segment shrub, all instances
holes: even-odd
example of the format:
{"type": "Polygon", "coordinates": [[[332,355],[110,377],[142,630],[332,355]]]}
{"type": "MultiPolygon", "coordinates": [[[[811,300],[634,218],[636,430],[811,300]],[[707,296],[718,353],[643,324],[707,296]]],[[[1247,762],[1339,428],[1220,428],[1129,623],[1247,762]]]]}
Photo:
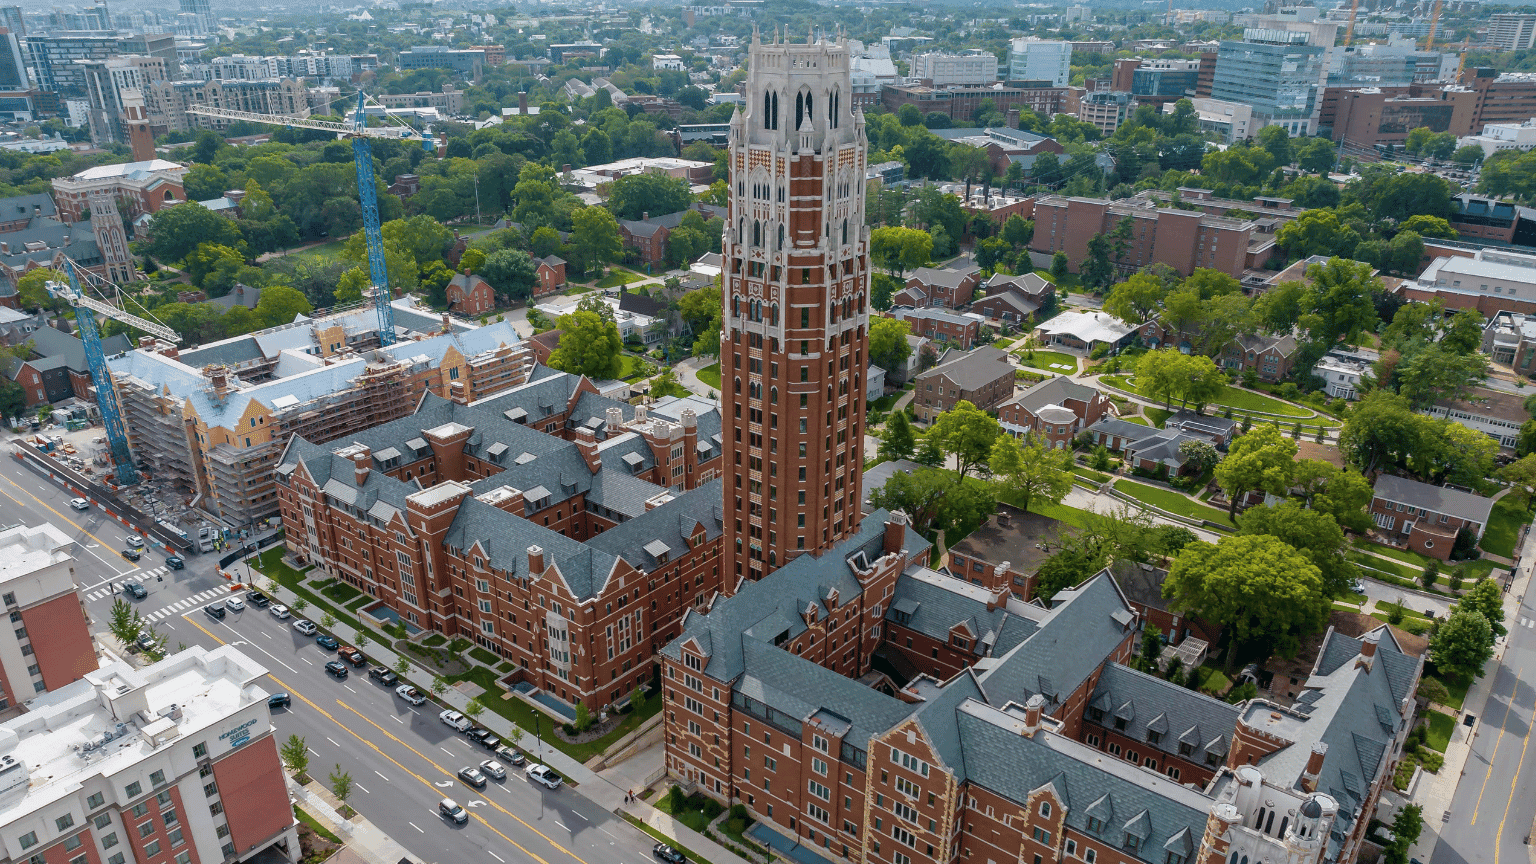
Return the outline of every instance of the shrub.
{"type": "Polygon", "coordinates": [[[1444,704],[1448,703],[1450,699],[1449,691],[1443,683],[1434,678],[1422,678],[1417,691],[1418,695],[1433,703],[1444,704]]]}
{"type": "Polygon", "coordinates": [[[680,787],[675,785],[669,788],[668,797],[668,809],[674,814],[680,813],[684,808],[685,798],[680,787]]]}
{"type": "Polygon", "coordinates": [[[1393,605],[1388,612],[1388,622],[1394,626],[1398,626],[1402,625],[1405,618],[1405,613],[1401,606],[1393,605]]]}
{"type": "Polygon", "coordinates": [[[711,820],[719,816],[723,809],[723,805],[719,802],[712,798],[701,795],[702,801],[702,811],[707,818],[711,820]]]}
{"type": "Polygon", "coordinates": [[[1288,400],[1295,400],[1299,395],[1299,389],[1295,383],[1291,382],[1285,382],[1279,386],[1278,393],[1281,398],[1288,400]]]}
{"type": "Polygon", "coordinates": [[[562,730],[569,736],[573,736],[579,733],[576,726],[571,723],[563,723],[561,726],[562,730]]]}
{"type": "MultiPolygon", "coordinates": [[[[749,818],[747,808],[742,804],[738,803],[731,806],[731,816],[732,820],[741,820],[744,826],[745,820],[749,818]]],[[[735,829],[738,834],[741,829],[735,829]]]]}

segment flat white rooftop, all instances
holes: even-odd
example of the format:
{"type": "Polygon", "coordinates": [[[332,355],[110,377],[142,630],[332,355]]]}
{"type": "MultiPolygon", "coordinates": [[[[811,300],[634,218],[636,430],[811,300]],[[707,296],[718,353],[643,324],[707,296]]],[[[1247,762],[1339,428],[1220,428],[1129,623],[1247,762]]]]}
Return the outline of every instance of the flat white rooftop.
{"type": "Polygon", "coordinates": [[[52,524],[46,522],[36,526],[17,526],[0,532],[0,585],[9,580],[25,576],[52,565],[73,559],[75,555],[75,544],[59,529],[52,524]]]}

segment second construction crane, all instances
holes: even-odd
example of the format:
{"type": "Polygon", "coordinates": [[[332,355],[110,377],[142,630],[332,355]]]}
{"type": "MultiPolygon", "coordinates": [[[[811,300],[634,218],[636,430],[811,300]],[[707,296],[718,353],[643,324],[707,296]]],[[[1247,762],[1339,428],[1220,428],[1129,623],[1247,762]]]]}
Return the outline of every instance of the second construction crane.
{"type": "Polygon", "coordinates": [[[382,239],[370,139],[422,140],[430,146],[430,140],[409,127],[391,126],[368,127],[364,93],[359,91],[356,111],[348,122],[280,116],[209,107],[196,107],[186,110],[189,114],[287,127],[335,132],[339,137],[351,139],[370,271],[371,291],[378,318],[380,345],[393,345],[396,339],[387,270],[382,239]]]}

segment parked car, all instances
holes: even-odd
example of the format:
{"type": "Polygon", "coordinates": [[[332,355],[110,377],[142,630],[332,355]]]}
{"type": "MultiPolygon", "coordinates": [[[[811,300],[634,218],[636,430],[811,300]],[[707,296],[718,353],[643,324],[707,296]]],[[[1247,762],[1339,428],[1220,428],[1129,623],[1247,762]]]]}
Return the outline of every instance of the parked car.
{"type": "Polygon", "coordinates": [[[487,781],[486,777],[475,767],[465,767],[458,770],[458,776],[463,782],[476,788],[485,788],[487,781]]]}
{"type": "Polygon", "coordinates": [[[281,692],[269,696],[268,701],[269,709],[282,708],[286,708],[291,706],[291,698],[289,694],[285,692],[281,692]]]}
{"type": "Polygon", "coordinates": [[[284,605],[280,604],[274,604],[269,607],[269,613],[274,617],[280,620],[287,620],[290,616],[289,608],[284,605]]]}
{"type": "Polygon", "coordinates": [[[501,739],[494,734],[490,734],[480,739],[479,743],[488,750],[495,752],[501,745],[501,739]]]}
{"type": "Polygon", "coordinates": [[[519,751],[513,748],[506,746],[500,746],[495,752],[499,759],[508,764],[515,766],[523,765],[525,761],[524,755],[519,751]]]}
{"type": "Polygon", "coordinates": [[[121,551],[121,555],[128,560],[137,562],[142,558],[142,554],[140,550],[133,548],[128,548],[121,551]]]}
{"type": "Polygon", "coordinates": [[[224,601],[226,608],[231,611],[237,612],[242,611],[245,607],[244,601],[237,597],[230,597],[224,601]]]}
{"type": "Polygon", "coordinates": [[[185,566],[184,560],[178,556],[169,556],[166,560],[166,565],[172,570],[182,570],[185,566]]]}
{"type": "Polygon", "coordinates": [[[267,607],[270,601],[265,595],[257,591],[247,591],[246,598],[253,606],[261,608],[267,607]]]}
{"type": "Polygon", "coordinates": [[[226,616],[226,611],[222,603],[216,602],[204,607],[205,614],[217,620],[221,620],[226,616]]]}
{"type": "Polygon", "coordinates": [[[137,549],[141,549],[145,546],[144,539],[139,535],[129,535],[126,539],[127,548],[137,549]]]}
{"type": "Polygon", "coordinates": [[[530,779],[552,790],[558,788],[563,781],[563,777],[548,767],[538,763],[531,763],[524,770],[525,775],[530,779]]]}
{"type": "MultiPolygon", "coordinates": [[[[313,622],[306,619],[297,619],[292,622],[293,629],[304,635],[315,635],[318,630],[317,625],[313,622]]],[[[272,607],[276,609],[282,607],[272,607]]]]}
{"type": "Polygon", "coordinates": [[[477,742],[492,734],[489,730],[483,727],[474,726],[464,734],[471,740],[477,742]]]}
{"type": "Polygon", "coordinates": [[[462,714],[458,712],[450,710],[445,710],[439,714],[440,721],[454,729],[461,732],[468,730],[472,725],[470,720],[462,714]]]}
{"type": "Polygon", "coordinates": [[[480,763],[480,771],[488,777],[499,781],[505,779],[506,775],[505,767],[495,760],[486,760],[480,763]]]}
{"type": "Polygon", "coordinates": [[[687,858],[679,851],[663,843],[657,843],[653,848],[653,856],[666,864],[687,864],[687,858]]]}
{"type": "Polygon", "coordinates": [[[334,660],[326,663],[325,668],[326,672],[339,679],[345,679],[348,675],[348,670],[345,664],[334,660]]]}
{"type": "Polygon", "coordinates": [[[321,634],[316,637],[316,644],[327,650],[334,650],[339,646],[339,642],[333,637],[327,634],[321,634]]]}
{"type": "Polygon", "coordinates": [[[468,819],[468,814],[463,808],[451,799],[444,798],[440,801],[438,810],[441,816],[450,820],[456,824],[462,825],[467,823],[468,819]]]}
{"type": "Polygon", "coordinates": [[[360,650],[354,647],[341,647],[337,652],[340,657],[350,663],[353,667],[360,668],[367,664],[367,660],[360,650]]]}
{"type": "Polygon", "coordinates": [[[395,688],[396,695],[404,699],[410,704],[414,706],[420,706],[426,702],[426,697],[419,690],[409,685],[403,684],[395,688]]]}
{"type": "Polygon", "coordinates": [[[142,632],[135,643],[141,651],[148,651],[154,649],[158,641],[152,633],[148,632],[142,632]]]}
{"type": "Polygon", "coordinates": [[[123,589],[126,594],[135,599],[144,599],[147,595],[147,591],[141,583],[135,581],[123,582],[123,589]]]}
{"type": "Polygon", "coordinates": [[[74,510],[81,511],[88,510],[90,506],[89,500],[81,497],[76,497],[71,500],[70,505],[74,510]]]}
{"type": "Polygon", "coordinates": [[[376,666],[369,669],[369,677],[374,680],[386,686],[393,687],[398,683],[399,679],[396,673],[384,666],[376,666]]]}

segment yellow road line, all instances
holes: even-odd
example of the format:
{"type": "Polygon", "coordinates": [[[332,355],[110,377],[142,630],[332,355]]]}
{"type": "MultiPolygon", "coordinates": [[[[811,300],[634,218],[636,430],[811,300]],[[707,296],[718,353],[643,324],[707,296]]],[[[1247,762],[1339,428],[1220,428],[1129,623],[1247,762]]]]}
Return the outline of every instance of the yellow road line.
{"type": "MultiPolygon", "coordinates": [[[[433,783],[405,766],[383,751],[375,744],[345,725],[324,709],[269,671],[269,677],[314,710],[347,732],[404,772],[435,792],[437,788],[433,783]]],[[[338,699],[337,703],[420,757],[451,778],[457,779],[456,773],[444,768],[363,715],[354,708],[338,699]]],[[[486,796],[486,803],[514,819],[539,835],[558,849],[582,864],[588,863],[486,796]]],[[[471,812],[479,822],[525,854],[540,864],[549,864],[546,860],[520,844],[489,823],[480,814],[471,812]]],[[[184,614],[181,618],[221,644],[228,643],[184,614]]]]}
{"type": "MultiPolygon", "coordinates": [[[[1516,770],[1510,784],[1510,793],[1496,834],[1494,838],[1494,864],[1498,864],[1500,856],[1500,840],[1513,802],[1515,787],[1519,780],[1523,764],[1530,741],[1530,734],[1528,733],[1525,738],[1521,750],[1521,755],[1517,765],[1516,770]]],[[[1511,703],[1514,701],[1515,689],[1511,694],[1511,703]]],[[[1517,686],[1519,682],[1517,677],[1517,686]]]]}
{"type": "MultiPolygon", "coordinates": [[[[1474,808],[1474,812],[1469,824],[1474,827],[1477,823],[1478,812],[1492,772],[1492,767],[1495,762],[1498,749],[1505,735],[1504,728],[1514,701],[1516,691],[1512,690],[1509,700],[1506,704],[1506,711],[1499,724],[1499,733],[1496,739],[1495,747],[1488,760],[1488,768],[1474,808]]],[[[1515,672],[1517,684],[1523,671],[1523,666],[1515,672]]]]}
{"type": "MultiPolygon", "coordinates": [[[[112,544],[102,540],[90,532],[31,493],[9,478],[0,474],[0,478],[31,498],[43,507],[70,524],[106,548],[111,548],[112,544]]],[[[17,503],[25,507],[24,503],[0,489],[0,494],[5,494],[17,503]]],[[[129,571],[118,571],[119,576],[124,572],[133,572],[129,571]]]]}

